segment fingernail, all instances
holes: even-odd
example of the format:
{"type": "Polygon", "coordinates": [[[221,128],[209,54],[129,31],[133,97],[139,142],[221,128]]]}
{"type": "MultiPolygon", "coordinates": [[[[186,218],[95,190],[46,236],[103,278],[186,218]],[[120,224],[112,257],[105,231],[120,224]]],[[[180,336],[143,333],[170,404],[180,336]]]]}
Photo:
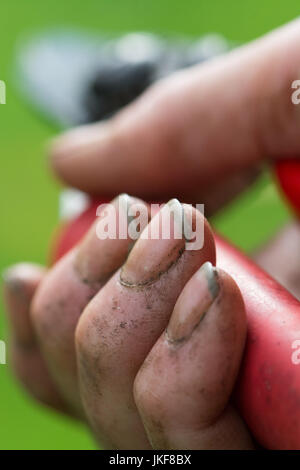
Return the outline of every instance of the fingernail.
{"type": "Polygon", "coordinates": [[[2,272],[2,276],[4,283],[5,287],[7,288],[16,295],[25,295],[24,286],[24,280],[32,278],[33,269],[31,265],[24,263],[20,264],[14,265],[6,269],[2,272]]]}
{"type": "Polygon", "coordinates": [[[3,271],[2,273],[2,277],[5,288],[9,289],[11,291],[19,291],[20,283],[18,278],[16,275],[14,266],[11,266],[3,271]]]}
{"type": "Polygon", "coordinates": [[[134,217],[129,214],[129,209],[132,205],[136,203],[136,200],[127,194],[123,193],[114,199],[112,203],[114,203],[119,206],[119,207],[122,212],[126,217],[127,223],[128,226],[134,218],[134,217]]]}
{"type": "Polygon", "coordinates": [[[193,332],[201,322],[218,296],[220,291],[220,287],[217,270],[210,262],[206,262],[193,276],[182,292],[176,304],[169,324],[166,332],[167,338],[170,343],[177,343],[185,341],[191,336],[193,332]]]}
{"type": "Polygon", "coordinates": [[[41,266],[28,263],[20,263],[6,269],[2,274],[4,285],[4,297],[9,320],[12,327],[12,334],[19,347],[31,347],[35,342],[35,338],[30,319],[29,313],[32,297],[46,270],[41,266]]]}
{"type": "Polygon", "coordinates": [[[142,233],[132,250],[120,274],[120,281],[122,284],[130,287],[148,284],[154,282],[163,274],[168,271],[171,267],[180,257],[184,251],[185,243],[183,235],[183,207],[177,199],[172,199],[157,213],[142,233]]]}
{"type": "MultiPolygon", "coordinates": [[[[115,271],[122,265],[127,256],[131,241],[128,236],[128,226],[131,220],[129,213],[130,207],[137,203],[136,199],[124,193],[115,198],[110,204],[108,211],[108,217],[112,225],[116,229],[114,234],[115,238],[101,238],[99,234],[103,228],[98,225],[99,221],[95,222],[80,244],[74,260],[74,266],[77,272],[84,283],[88,283],[103,282],[115,271]],[[115,210],[110,212],[110,208],[115,210]],[[122,231],[122,236],[118,233],[122,231]]],[[[97,215],[101,215],[101,205],[97,211],[97,215]]],[[[105,228],[108,223],[106,219],[105,228]]]]}
{"type": "Polygon", "coordinates": [[[29,263],[20,263],[9,267],[2,272],[2,276],[4,288],[6,289],[8,294],[13,296],[17,300],[22,302],[27,300],[30,293],[28,290],[28,285],[38,284],[45,269],[41,266],[29,263]]]}

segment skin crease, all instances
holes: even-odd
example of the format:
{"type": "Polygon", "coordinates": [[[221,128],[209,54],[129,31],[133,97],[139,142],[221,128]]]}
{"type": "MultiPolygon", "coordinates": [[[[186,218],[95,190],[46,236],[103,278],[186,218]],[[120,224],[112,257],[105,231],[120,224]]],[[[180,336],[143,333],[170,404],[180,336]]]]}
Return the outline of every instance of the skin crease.
{"type": "MultiPolygon", "coordinates": [[[[150,198],[164,199],[169,195],[179,195],[189,202],[204,202],[212,206],[211,213],[240,190],[240,174],[247,180],[249,172],[255,172],[265,157],[275,158],[287,155],[298,156],[300,148],[299,137],[299,107],[291,105],[291,82],[298,78],[300,67],[299,24],[299,20],[222,58],[180,73],[154,86],[142,97],[110,121],[76,130],[59,139],[52,148],[52,167],[61,179],[82,189],[102,195],[119,193],[124,190],[150,198]],[[238,189],[234,192],[229,173],[237,182],[238,189]]],[[[107,316],[110,305],[113,314],[131,299],[130,288],[121,283],[118,271],[86,308],[81,325],[77,329],[77,343],[82,395],[87,408],[91,426],[98,436],[105,434],[107,448],[118,443],[122,449],[128,445],[128,429],[122,430],[125,436],[115,435],[115,425],[120,425],[120,417],[116,413],[114,420],[105,422],[103,427],[97,408],[99,395],[94,390],[101,387],[105,377],[106,387],[99,403],[110,395],[108,386],[113,387],[114,381],[111,369],[121,344],[116,344],[111,353],[103,341],[99,347],[99,337],[91,325],[99,316],[98,302],[104,302],[107,316]],[[104,351],[108,360],[99,374],[99,348],[104,351]],[[118,287],[116,294],[120,295],[119,304],[111,305],[105,302],[118,287]]],[[[185,423],[184,429],[179,429],[176,423],[178,410],[161,401],[168,418],[163,425],[167,438],[162,443],[168,447],[191,446],[209,448],[216,447],[217,436],[230,434],[230,429],[239,429],[238,434],[232,433],[232,442],[219,442],[223,447],[248,448],[247,435],[235,413],[228,406],[221,415],[216,414],[214,425],[208,426],[205,432],[193,423],[185,423]],[[239,442],[239,434],[245,435],[245,441],[239,442]],[[180,437],[187,440],[178,442],[180,437]],[[175,424],[170,430],[170,422],[175,424]]],[[[145,440],[146,432],[153,445],[160,447],[162,440],[160,429],[152,425],[153,421],[163,421],[161,414],[156,417],[153,404],[147,402],[142,374],[153,379],[153,372],[145,357],[168,322],[175,303],[183,287],[179,285],[165,316],[165,325],[158,328],[155,337],[140,361],[145,364],[135,383],[136,400],[145,424],[144,431],[129,388],[120,401],[120,412],[125,413],[123,404],[129,401],[131,418],[145,440]]],[[[67,290],[71,296],[67,320],[62,313],[48,323],[53,339],[55,335],[75,340],[68,328],[77,324],[73,316],[73,299],[87,299],[87,289],[70,268],[74,251],[69,260],[54,268],[57,274],[48,274],[55,281],[48,291],[47,280],[43,281],[43,303],[51,305],[60,298],[67,277],[67,290]]],[[[38,379],[30,357],[18,354],[18,341],[13,341],[12,348],[17,373],[30,393],[45,403],[61,408],[61,399],[51,380],[37,342],[33,341],[30,347],[38,363],[38,379]]],[[[33,325],[29,318],[30,304],[35,287],[30,295],[20,297],[20,290],[15,290],[6,303],[12,322],[13,335],[17,338],[19,329],[15,319],[19,316],[28,320],[27,329],[35,339],[33,325]],[[22,309],[17,305],[18,299],[22,298],[22,309]]],[[[5,285],[6,290],[18,280],[19,285],[27,287],[27,279],[17,265],[5,285]]],[[[186,377],[195,375],[194,366],[178,348],[177,359],[182,369],[186,369],[186,377]]],[[[170,365],[168,351],[158,339],[155,360],[170,365]]],[[[215,321],[206,325],[211,333],[215,331],[224,310],[221,301],[218,308],[211,314],[215,321]]],[[[81,405],[71,392],[77,389],[77,382],[73,389],[62,390],[77,413],[81,405]]],[[[43,331],[40,346],[44,349],[46,319],[41,315],[35,326],[36,332],[43,331]]],[[[135,287],[136,305],[146,305],[145,287],[135,287]]],[[[181,402],[191,416],[201,414],[201,407],[195,411],[195,401],[181,402]]],[[[217,402],[226,405],[234,373],[225,387],[226,394],[219,393],[217,402]]],[[[221,341],[219,355],[211,355],[211,361],[221,360],[231,342],[221,341]]],[[[110,324],[100,332],[110,347],[114,345],[110,324]]],[[[229,308],[230,313],[240,321],[242,333],[242,309],[229,308]]],[[[239,294],[229,281],[233,306],[238,304],[239,294]]],[[[241,352],[242,340],[235,351],[236,368],[241,352]]],[[[74,364],[76,359],[72,355],[69,341],[67,358],[74,364]]],[[[156,394],[169,398],[163,387],[159,390],[156,384],[156,394]]],[[[87,256],[81,256],[84,261],[84,279],[88,268],[87,256]]],[[[136,344],[131,344],[124,361],[132,354],[136,344]]],[[[193,396],[194,388],[186,387],[186,395],[193,396]]],[[[161,377],[167,382],[167,375],[161,370],[161,377]]],[[[189,278],[199,267],[193,266],[189,278]]],[[[93,283],[98,279],[93,268],[93,283]]],[[[76,301],[77,318],[81,313],[76,301]]],[[[176,371],[172,370],[171,379],[176,378],[176,371]]],[[[164,280],[163,276],[158,280],[161,287],[164,280]]],[[[139,347],[140,336],[134,338],[139,347]]],[[[204,322],[196,333],[201,334],[204,322]]],[[[281,268],[279,262],[276,266],[278,274],[281,268]]],[[[48,365],[53,357],[46,357],[48,365]]],[[[180,396],[180,388],[173,391],[180,396]]],[[[91,254],[90,261],[98,259],[91,254]]],[[[61,386],[63,378],[57,377],[61,386]]],[[[140,434],[137,441],[141,445],[140,434]]]]}

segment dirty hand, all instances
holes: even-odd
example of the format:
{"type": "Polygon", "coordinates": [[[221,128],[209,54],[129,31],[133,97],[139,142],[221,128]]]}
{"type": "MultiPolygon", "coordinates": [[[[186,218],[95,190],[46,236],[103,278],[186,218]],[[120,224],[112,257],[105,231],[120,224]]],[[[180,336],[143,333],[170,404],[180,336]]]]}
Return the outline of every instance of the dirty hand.
{"type": "MultiPolygon", "coordinates": [[[[248,448],[252,445],[246,429],[229,400],[238,370],[244,344],[246,327],[243,300],[230,276],[206,263],[214,262],[214,244],[207,224],[203,250],[193,252],[185,250],[178,240],[138,240],[127,259],[129,240],[98,240],[93,227],[82,243],[47,273],[38,266],[20,265],[10,269],[6,275],[5,295],[12,326],[12,358],[17,374],[30,392],[43,403],[88,420],[99,441],[109,448],[248,448]]],[[[298,78],[300,60],[299,39],[299,20],[220,59],[179,73],[155,85],[138,100],[110,121],[72,131],[58,140],[53,146],[52,165],[58,175],[71,185],[100,196],[127,191],[152,199],[176,195],[190,202],[205,202],[209,213],[216,210],[253,179],[264,157],[299,156],[300,146],[298,136],[299,110],[291,101],[291,83],[298,78]]]]}
{"type": "MultiPolygon", "coordinates": [[[[82,241],[47,273],[42,268],[31,265],[18,265],[7,271],[4,289],[12,330],[11,346],[13,363],[18,376],[35,398],[48,405],[88,421],[101,445],[110,449],[247,449],[252,447],[251,439],[230,398],[239,369],[246,336],[246,322],[244,304],[239,289],[229,275],[215,267],[215,247],[211,229],[200,213],[188,206],[173,200],[146,225],[145,233],[156,233],[167,207],[172,209],[169,239],[140,237],[133,246],[130,238],[98,239],[95,223],[82,241]],[[188,250],[184,238],[175,238],[175,228],[179,215],[188,216],[193,227],[200,223],[204,223],[204,244],[202,249],[188,250]]],[[[139,204],[139,200],[123,195],[113,201],[116,212],[128,224],[127,212],[122,214],[122,206],[139,204]]]]}

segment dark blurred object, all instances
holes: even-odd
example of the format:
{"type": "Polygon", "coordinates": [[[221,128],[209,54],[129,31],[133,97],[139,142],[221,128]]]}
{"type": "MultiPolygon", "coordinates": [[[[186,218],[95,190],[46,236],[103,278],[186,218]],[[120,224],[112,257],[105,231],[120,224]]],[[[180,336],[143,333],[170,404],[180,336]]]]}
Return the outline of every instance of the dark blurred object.
{"type": "Polygon", "coordinates": [[[97,121],[103,119],[108,118],[117,111],[128,104],[141,94],[144,90],[150,86],[154,79],[155,69],[153,65],[148,63],[142,63],[140,64],[125,64],[113,66],[109,69],[107,68],[100,71],[97,76],[87,88],[87,94],[84,100],[84,105],[88,111],[89,121],[97,121]]]}
{"type": "Polygon", "coordinates": [[[71,31],[53,31],[36,37],[27,42],[23,40],[18,52],[17,69],[17,85],[29,103],[33,105],[48,118],[62,126],[67,127],[108,118],[137,97],[155,81],[168,75],[175,71],[212,58],[228,51],[233,46],[221,36],[216,34],[207,35],[197,40],[178,37],[165,38],[149,33],[131,33],[118,37],[99,37],[71,31]]]}

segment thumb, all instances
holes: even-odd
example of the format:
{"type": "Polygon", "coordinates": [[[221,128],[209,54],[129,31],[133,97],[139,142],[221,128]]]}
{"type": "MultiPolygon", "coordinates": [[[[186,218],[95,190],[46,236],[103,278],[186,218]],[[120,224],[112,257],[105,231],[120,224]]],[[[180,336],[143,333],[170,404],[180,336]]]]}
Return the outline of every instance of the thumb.
{"type": "Polygon", "coordinates": [[[300,71],[300,21],[296,20],[263,38],[236,50],[221,58],[177,73],[153,86],[135,102],[107,122],[85,126],[69,132],[58,139],[52,147],[52,166],[61,179],[71,185],[91,193],[109,195],[126,191],[148,198],[165,197],[169,195],[185,197],[201,188],[209,188],[220,180],[235,173],[243,172],[260,164],[265,157],[296,156],[300,154],[299,126],[300,122],[300,108],[292,103],[292,82],[297,79],[300,71]]]}

